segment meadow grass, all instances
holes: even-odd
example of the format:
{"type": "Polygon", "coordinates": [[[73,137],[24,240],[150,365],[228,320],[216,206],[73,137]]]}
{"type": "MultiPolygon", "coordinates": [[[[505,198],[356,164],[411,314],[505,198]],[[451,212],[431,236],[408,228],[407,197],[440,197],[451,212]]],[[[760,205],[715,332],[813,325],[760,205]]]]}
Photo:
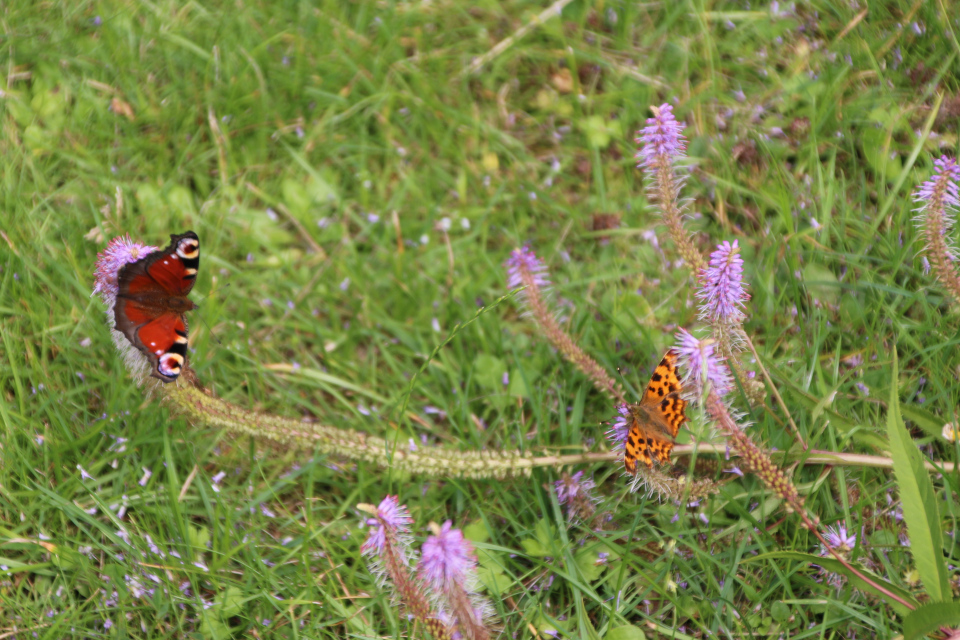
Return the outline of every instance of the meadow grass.
{"type": "MultiPolygon", "coordinates": [[[[959,451],[938,435],[960,401],[957,310],[922,264],[911,193],[932,171],[932,159],[957,148],[958,18],[939,2],[813,3],[750,7],[737,3],[565,3],[561,15],[537,22],[543,3],[6,2],[0,44],[0,203],[0,417],[4,426],[0,475],[0,637],[338,638],[420,636],[359,554],[367,533],[358,506],[393,494],[410,509],[417,548],[431,523],[451,520],[476,544],[482,583],[504,637],[681,638],[724,636],[895,637],[903,619],[890,605],[795,557],[747,561],[770,550],[818,553],[818,542],[756,477],[731,475],[723,453],[675,456],[679,468],[720,482],[718,494],[695,505],[629,492],[618,462],[539,467],[520,479],[433,477],[206,427],[137,385],[115,351],[102,302],[90,296],[96,255],[117,234],[165,247],[170,233],[198,232],[203,257],[190,320],[190,365],[203,385],[234,406],[382,438],[394,446],[469,451],[517,450],[531,456],[605,451],[603,434],[617,409],[583,374],[560,357],[508,290],[503,261],[527,242],[549,266],[552,305],[577,344],[620,380],[634,401],[678,328],[698,328],[694,284],[646,196],[633,138],[655,104],[672,103],[689,139],[688,230],[705,256],[722,240],[739,240],[750,294],[745,326],[804,440],[816,450],[883,455],[889,448],[884,427],[893,384],[912,435],[929,459],[953,463],[959,451]],[[577,469],[594,478],[603,526],[568,520],[552,483],[577,469]]],[[[856,534],[853,559],[915,596],[923,593],[906,539],[893,472],[851,462],[787,467],[813,515],[856,534]]],[[[785,415],[769,394],[759,406],[736,398],[756,441],[784,452],[795,445],[785,415]]],[[[947,561],[957,564],[957,474],[936,477],[947,561]]],[[[689,444],[703,417],[693,408],[679,443],[689,444]]]]}

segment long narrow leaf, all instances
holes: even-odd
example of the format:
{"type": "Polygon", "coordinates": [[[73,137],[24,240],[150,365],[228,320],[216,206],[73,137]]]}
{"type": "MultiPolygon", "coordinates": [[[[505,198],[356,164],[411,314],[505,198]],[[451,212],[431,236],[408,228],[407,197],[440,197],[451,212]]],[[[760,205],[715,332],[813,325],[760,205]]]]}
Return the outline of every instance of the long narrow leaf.
{"type": "Polygon", "coordinates": [[[918,640],[942,627],[951,627],[956,628],[960,623],[960,602],[939,602],[923,605],[904,618],[903,627],[903,634],[904,640],[918,640]]]}
{"type": "MultiPolygon", "coordinates": [[[[892,607],[899,615],[904,616],[911,612],[908,608],[896,601],[889,599],[870,584],[849,571],[837,559],[830,557],[821,557],[806,553],[793,551],[778,551],[742,558],[741,563],[778,559],[788,559],[820,566],[828,571],[846,576],[854,587],[882,599],[892,607]]],[[[910,592],[897,586],[881,577],[866,571],[858,567],[879,585],[901,598],[915,607],[919,606],[919,602],[914,598],[910,592]]]]}
{"type": "Polygon", "coordinates": [[[924,466],[920,453],[904,426],[899,407],[898,386],[898,366],[896,352],[894,348],[891,386],[887,420],[887,429],[894,469],[903,510],[903,515],[911,541],[911,549],[918,572],[931,601],[942,602],[950,597],[951,591],[943,553],[943,545],[939,512],[932,482],[924,466]]]}

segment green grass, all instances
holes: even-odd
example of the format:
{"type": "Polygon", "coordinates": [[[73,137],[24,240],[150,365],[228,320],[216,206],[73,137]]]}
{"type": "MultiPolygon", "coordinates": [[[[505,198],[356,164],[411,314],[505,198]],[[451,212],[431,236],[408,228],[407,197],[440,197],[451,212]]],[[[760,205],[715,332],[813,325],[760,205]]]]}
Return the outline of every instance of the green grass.
{"type": "MultiPolygon", "coordinates": [[[[616,465],[589,466],[612,522],[601,533],[566,521],[551,487],[562,469],[537,469],[530,480],[430,480],[196,428],[135,385],[113,347],[101,302],[90,295],[95,254],[121,232],[163,247],[170,233],[198,232],[203,256],[191,321],[191,367],[220,397],[242,406],[420,444],[474,449],[598,450],[613,406],[551,348],[512,301],[503,302],[458,333],[409,387],[411,378],[454,327],[506,293],[502,261],[526,241],[548,262],[567,330],[635,394],[679,327],[697,327],[692,284],[645,197],[632,139],[654,103],[672,102],[690,140],[690,228],[704,253],[720,240],[740,240],[752,296],[747,327],[804,437],[817,449],[882,454],[887,397],[894,381],[915,439],[933,459],[957,460],[957,449],[933,437],[960,401],[957,314],[919,260],[911,191],[930,174],[931,158],[957,149],[957,20],[940,3],[872,2],[862,22],[846,3],[814,2],[781,17],[737,3],[572,3],[469,76],[465,68],[546,8],[542,3],[126,2],[8,2],[0,15],[0,207],[0,420],[0,637],[206,637],[313,638],[399,636],[411,630],[358,555],[365,535],[356,506],[396,493],[411,510],[418,544],[429,522],[451,520],[482,542],[486,572],[497,572],[500,594],[487,591],[507,638],[557,628],[566,637],[602,637],[628,623],[657,636],[894,637],[901,625],[893,610],[849,586],[830,588],[811,566],[788,560],[741,561],[769,550],[816,552],[816,543],[752,476],[734,480],[698,507],[682,508],[628,492],[616,465]],[[606,548],[617,558],[604,570],[585,572],[576,554],[606,548]],[[928,140],[917,138],[939,93],[946,105],[928,140]],[[621,215],[620,229],[593,232],[593,215],[621,215]],[[899,380],[891,380],[893,350],[900,358],[899,380]],[[405,400],[416,422],[398,413],[405,400]],[[659,249],[643,234],[658,231],[659,249]]],[[[890,471],[839,466],[796,469],[810,512],[859,533],[855,555],[895,584],[918,593],[909,550],[900,547],[894,478],[890,471]]],[[[780,409],[750,408],[751,434],[771,448],[792,446],[780,409]]],[[[938,478],[948,561],[958,565],[956,474],[938,478]]]]}

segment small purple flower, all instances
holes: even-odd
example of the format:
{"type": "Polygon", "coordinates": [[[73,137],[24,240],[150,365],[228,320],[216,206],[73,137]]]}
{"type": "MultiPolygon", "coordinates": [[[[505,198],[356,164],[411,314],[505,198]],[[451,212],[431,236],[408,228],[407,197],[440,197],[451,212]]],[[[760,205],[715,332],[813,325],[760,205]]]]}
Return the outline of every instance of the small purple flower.
{"type": "Polygon", "coordinates": [[[729,371],[721,356],[716,353],[713,341],[700,341],[685,330],[681,328],[676,335],[677,341],[676,350],[680,356],[681,364],[680,369],[686,372],[684,379],[685,384],[693,383],[693,387],[699,395],[707,381],[718,396],[722,396],[729,392],[732,388],[729,371]]]}
{"type": "Polygon", "coordinates": [[[571,475],[566,476],[554,482],[558,500],[561,505],[566,505],[571,504],[577,498],[582,497],[595,487],[594,481],[591,478],[583,479],[583,471],[579,471],[571,475]]]}
{"type": "Polygon", "coordinates": [[[844,524],[838,524],[831,527],[827,527],[824,537],[829,546],[840,552],[852,551],[856,544],[856,534],[850,533],[849,534],[844,524]]]}
{"type": "Polygon", "coordinates": [[[77,464],[76,467],[81,473],[81,480],[88,480],[95,481],[95,478],[88,473],[80,464],[77,464]]]}
{"type": "Polygon", "coordinates": [[[639,160],[638,167],[650,168],[663,162],[670,165],[675,160],[682,156],[685,150],[685,139],[682,134],[684,124],[677,122],[673,113],[673,107],[666,103],[657,108],[653,107],[654,117],[646,120],[647,126],[640,130],[639,136],[635,141],[641,144],[641,149],[635,156],[639,160]]]}
{"type": "Polygon", "coordinates": [[[532,279],[534,285],[541,289],[547,287],[550,283],[544,274],[546,270],[546,266],[526,244],[521,248],[515,249],[505,263],[508,276],[508,288],[515,289],[525,284],[525,274],[532,279]]]}
{"type": "Polygon", "coordinates": [[[450,585],[455,584],[463,587],[472,580],[475,572],[476,560],[472,544],[464,538],[461,530],[452,528],[451,522],[447,520],[436,535],[429,536],[422,546],[421,560],[418,569],[429,586],[434,590],[443,591],[450,585]]]}
{"type": "Polygon", "coordinates": [[[502,376],[502,377],[501,381],[503,386],[508,386],[510,383],[510,379],[509,372],[505,371],[502,376]]]}
{"type": "Polygon", "coordinates": [[[725,241],[717,246],[717,250],[712,253],[708,266],[700,275],[701,288],[696,295],[701,299],[701,318],[716,322],[739,324],[744,320],[743,306],[749,295],[745,292],[742,280],[743,270],[743,261],[739,253],[738,240],[732,243],[725,241]]]}
{"type": "Polygon", "coordinates": [[[739,467],[735,465],[729,469],[724,469],[723,472],[726,473],[730,473],[742,477],[745,475],[739,467]]]}

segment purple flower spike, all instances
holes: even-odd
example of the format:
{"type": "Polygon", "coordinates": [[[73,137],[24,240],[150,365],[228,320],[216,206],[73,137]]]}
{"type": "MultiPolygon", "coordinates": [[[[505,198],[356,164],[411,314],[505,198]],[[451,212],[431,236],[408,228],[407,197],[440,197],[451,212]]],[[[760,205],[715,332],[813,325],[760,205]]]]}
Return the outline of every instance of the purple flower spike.
{"type": "Polygon", "coordinates": [[[405,543],[408,532],[408,526],[412,521],[406,507],[399,504],[398,496],[386,496],[378,506],[376,517],[368,519],[367,524],[372,526],[367,539],[360,549],[365,555],[382,553],[388,534],[400,537],[405,543]]]}
{"type": "Polygon", "coordinates": [[[373,516],[365,521],[371,527],[367,541],[362,545],[361,550],[368,559],[368,566],[382,586],[393,588],[412,619],[416,619],[428,629],[432,637],[444,640],[451,640],[454,636],[454,629],[441,618],[441,610],[435,610],[431,604],[429,595],[424,591],[424,583],[416,579],[410,568],[410,561],[414,556],[410,548],[410,539],[408,526],[412,521],[406,508],[398,503],[398,496],[386,496],[377,507],[367,504],[357,505],[360,510],[373,516]]]}
{"type": "Polygon", "coordinates": [[[936,206],[941,204],[946,208],[955,208],[960,206],[960,168],[955,158],[941,157],[934,162],[934,172],[930,179],[923,183],[914,195],[916,201],[924,206],[931,205],[936,206]]]}
{"type": "Polygon", "coordinates": [[[932,271],[941,283],[953,297],[955,302],[960,303],[960,275],[956,266],[960,253],[950,240],[949,231],[954,227],[956,210],[960,204],[960,167],[954,158],[941,157],[935,161],[933,174],[929,180],[922,184],[914,195],[915,199],[919,205],[917,221],[923,238],[925,254],[922,258],[925,272],[932,271]]]}
{"type": "Polygon", "coordinates": [[[505,264],[508,276],[508,286],[511,290],[527,284],[525,274],[532,278],[534,286],[541,288],[547,287],[550,283],[544,274],[547,268],[543,263],[527,245],[520,248],[514,250],[505,264]]]}
{"type": "Polygon", "coordinates": [[[388,496],[382,500],[377,509],[378,513],[378,518],[387,526],[397,529],[404,529],[408,527],[412,520],[406,507],[399,504],[398,496],[388,496]]]}
{"type": "Polygon", "coordinates": [[[490,613],[489,603],[482,599],[477,592],[476,558],[472,544],[464,538],[460,530],[452,528],[451,522],[447,521],[439,528],[432,524],[434,535],[428,537],[423,545],[421,559],[418,569],[422,582],[433,592],[434,599],[441,604],[438,608],[450,618],[448,624],[455,623],[457,634],[453,636],[469,640],[489,640],[490,634],[483,621],[490,613]]]}
{"type": "Polygon", "coordinates": [[[744,319],[743,305],[750,297],[745,291],[742,280],[743,270],[743,261],[739,253],[738,241],[734,240],[732,244],[726,241],[717,246],[717,250],[712,253],[708,266],[700,273],[701,287],[696,296],[701,299],[701,319],[729,324],[741,324],[744,319]]]}
{"type": "Polygon", "coordinates": [[[451,521],[445,521],[437,535],[429,536],[422,546],[422,554],[419,569],[427,584],[436,591],[442,591],[452,584],[463,586],[473,579],[476,561],[472,544],[464,538],[461,530],[451,528],[451,521]]]}
{"type": "Polygon", "coordinates": [[[705,384],[709,382],[712,391],[719,397],[724,395],[730,391],[732,387],[729,371],[722,357],[716,353],[713,342],[700,340],[681,328],[676,335],[678,341],[676,348],[681,360],[680,369],[686,372],[683,384],[692,384],[698,395],[702,393],[705,384]]]}
{"type": "Polygon", "coordinates": [[[664,162],[671,164],[677,159],[683,156],[686,146],[686,141],[682,134],[684,124],[678,122],[672,112],[674,107],[664,102],[659,108],[651,108],[656,116],[646,120],[647,126],[640,130],[640,135],[636,140],[642,147],[636,155],[639,168],[650,168],[664,162]]]}

